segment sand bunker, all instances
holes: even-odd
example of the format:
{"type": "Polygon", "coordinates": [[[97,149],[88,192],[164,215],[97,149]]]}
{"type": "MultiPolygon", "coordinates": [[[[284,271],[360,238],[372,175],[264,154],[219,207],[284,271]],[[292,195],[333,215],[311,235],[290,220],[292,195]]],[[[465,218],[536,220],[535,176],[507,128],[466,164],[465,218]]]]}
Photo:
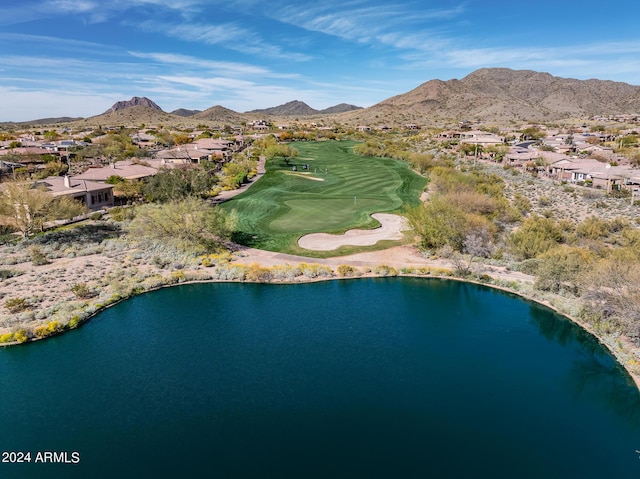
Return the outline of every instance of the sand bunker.
{"type": "Polygon", "coordinates": [[[358,229],[350,230],[343,234],[338,235],[323,233],[316,233],[305,235],[298,240],[298,244],[303,248],[311,250],[328,251],[336,249],[342,246],[364,246],[373,245],[381,240],[399,240],[403,238],[402,231],[408,229],[408,224],[405,218],[397,215],[384,213],[376,213],[371,216],[380,222],[381,226],[377,228],[369,230],[362,230],[358,229]]]}

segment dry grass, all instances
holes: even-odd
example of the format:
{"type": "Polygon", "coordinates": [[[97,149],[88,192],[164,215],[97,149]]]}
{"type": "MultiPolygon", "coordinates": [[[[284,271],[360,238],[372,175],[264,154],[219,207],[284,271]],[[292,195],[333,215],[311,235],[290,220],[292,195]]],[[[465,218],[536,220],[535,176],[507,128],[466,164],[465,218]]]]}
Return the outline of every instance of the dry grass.
{"type": "Polygon", "coordinates": [[[524,173],[518,169],[506,169],[496,164],[486,164],[485,168],[490,172],[498,175],[504,179],[506,184],[505,195],[512,202],[517,192],[531,201],[531,213],[552,217],[559,220],[568,220],[576,224],[591,216],[596,216],[603,219],[610,220],[617,218],[623,218],[635,222],[640,212],[640,207],[631,205],[629,198],[618,198],[606,195],[604,191],[591,188],[565,184],[543,177],[537,178],[528,173],[524,173]]]}

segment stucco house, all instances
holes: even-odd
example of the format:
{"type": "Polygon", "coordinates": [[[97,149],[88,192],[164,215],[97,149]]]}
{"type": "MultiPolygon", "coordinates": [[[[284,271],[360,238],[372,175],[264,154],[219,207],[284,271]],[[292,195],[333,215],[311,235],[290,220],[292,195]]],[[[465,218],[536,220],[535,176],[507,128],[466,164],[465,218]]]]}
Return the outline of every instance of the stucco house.
{"type": "Polygon", "coordinates": [[[81,174],[72,176],[74,180],[86,180],[104,183],[109,177],[118,176],[126,180],[144,179],[158,174],[158,168],[130,161],[118,161],[107,166],[101,167],[91,167],[81,174]]]}
{"type": "Polygon", "coordinates": [[[114,206],[113,185],[84,180],[80,180],[67,176],[63,177],[48,177],[42,180],[38,180],[34,186],[44,186],[49,193],[55,197],[65,196],[69,196],[85,205],[90,209],[97,210],[102,208],[114,206]]]}

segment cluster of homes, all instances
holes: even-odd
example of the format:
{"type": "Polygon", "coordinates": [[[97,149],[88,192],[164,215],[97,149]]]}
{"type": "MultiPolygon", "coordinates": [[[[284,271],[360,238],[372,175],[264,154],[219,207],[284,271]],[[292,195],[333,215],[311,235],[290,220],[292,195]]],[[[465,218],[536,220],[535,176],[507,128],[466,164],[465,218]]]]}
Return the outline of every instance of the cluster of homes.
{"type": "MultiPolygon", "coordinates": [[[[461,145],[467,143],[482,146],[477,151],[482,151],[493,145],[510,146],[502,162],[525,169],[536,169],[538,173],[558,180],[601,189],[608,191],[626,189],[640,198],[640,171],[615,154],[612,148],[602,145],[617,139],[603,132],[577,131],[566,133],[559,131],[546,131],[546,137],[539,141],[528,141],[516,131],[502,133],[516,139],[508,142],[506,137],[461,124],[461,129],[440,132],[438,137],[442,140],[454,140],[461,145]]],[[[73,197],[93,210],[115,205],[113,185],[106,183],[110,177],[117,176],[125,180],[145,179],[154,175],[162,168],[172,168],[209,161],[214,161],[221,165],[230,160],[234,152],[242,150],[246,145],[245,137],[240,134],[231,139],[213,138],[200,138],[202,132],[194,131],[189,142],[167,148],[159,146],[157,137],[143,130],[132,133],[132,141],[149,152],[150,156],[142,161],[115,161],[106,166],[97,165],[89,167],[82,173],[64,177],[50,177],[37,181],[55,196],[67,195],[73,197]]],[[[24,134],[17,140],[0,142],[0,176],[26,166],[33,168],[43,167],[43,156],[57,156],[63,161],[68,161],[74,151],[90,145],[77,138],[58,141],[39,140],[30,134],[24,134]]],[[[254,121],[249,127],[257,132],[272,127],[267,121],[254,121]]],[[[408,124],[403,127],[409,130],[420,129],[418,125],[408,124]]],[[[85,137],[91,132],[81,132],[75,138],[85,137]]],[[[357,130],[370,131],[370,127],[360,126],[357,130]]]]}
{"type": "MultiPolygon", "coordinates": [[[[69,196],[82,203],[92,210],[96,210],[115,205],[114,186],[106,182],[111,177],[116,176],[126,180],[140,180],[156,175],[161,168],[172,168],[209,161],[214,161],[223,164],[231,158],[233,152],[244,148],[244,141],[242,137],[238,137],[233,141],[223,139],[207,138],[195,139],[189,143],[158,149],[156,137],[138,131],[133,137],[134,143],[151,151],[151,156],[143,161],[131,160],[111,162],[108,166],[100,165],[90,166],[82,173],[70,176],[50,176],[35,182],[35,186],[43,187],[54,196],[69,196]]],[[[16,140],[0,142],[0,175],[10,175],[18,168],[28,167],[37,169],[44,167],[43,157],[58,157],[63,161],[67,161],[74,150],[88,146],[86,142],[75,140],[49,141],[39,140],[29,135],[24,135],[17,141],[21,146],[15,146],[16,140]]]]}
{"type": "Polygon", "coordinates": [[[538,173],[557,180],[584,186],[588,186],[603,190],[609,193],[614,190],[628,190],[635,197],[640,197],[640,169],[632,166],[626,159],[617,155],[611,147],[603,146],[603,143],[617,140],[612,135],[602,132],[585,132],[563,133],[556,131],[548,131],[546,136],[539,141],[528,141],[519,137],[507,144],[505,137],[479,130],[470,130],[466,131],[447,131],[440,134],[440,138],[455,138],[460,143],[468,143],[482,146],[481,151],[492,145],[509,145],[509,149],[503,158],[503,162],[512,166],[525,169],[535,169],[538,173]]]}

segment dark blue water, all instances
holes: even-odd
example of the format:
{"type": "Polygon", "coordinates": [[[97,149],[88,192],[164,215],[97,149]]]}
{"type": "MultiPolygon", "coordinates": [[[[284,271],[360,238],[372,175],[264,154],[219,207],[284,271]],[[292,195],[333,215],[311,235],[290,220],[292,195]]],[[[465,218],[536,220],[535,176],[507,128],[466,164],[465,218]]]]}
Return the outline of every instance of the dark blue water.
{"type": "Polygon", "coordinates": [[[136,297],[102,313],[80,329],[40,343],[0,350],[0,451],[32,451],[31,464],[0,464],[1,478],[203,477],[222,478],[440,478],[640,478],[640,396],[626,375],[592,337],[547,309],[480,286],[438,280],[397,278],[359,280],[296,285],[213,284],[180,286],[136,297]],[[33,460],[37,451],[79,452],[80,464],[36,464],[33,460]]]}

